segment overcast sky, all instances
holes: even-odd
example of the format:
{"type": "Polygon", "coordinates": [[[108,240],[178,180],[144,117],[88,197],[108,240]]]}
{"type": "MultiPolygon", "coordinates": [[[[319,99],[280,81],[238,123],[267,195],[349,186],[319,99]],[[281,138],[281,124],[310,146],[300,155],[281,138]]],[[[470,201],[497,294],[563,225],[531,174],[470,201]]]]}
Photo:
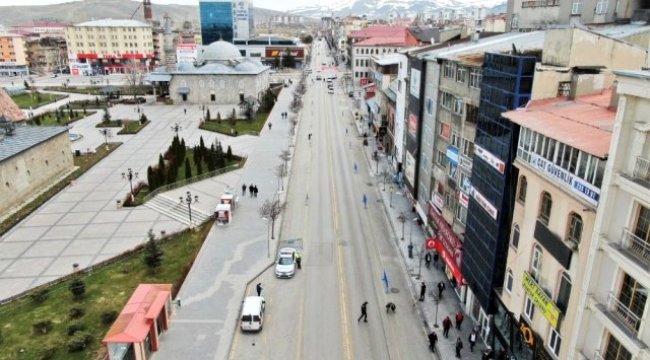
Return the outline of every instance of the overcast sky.
{"type": "MultiPolygon", "coordinates": [[[[276,10],[286,10],[295,8],[300,6],[311,5],[320,1],[316,0],[253,0],[256,7],[258,7],[276,10]]],[[[18,0],[20,1],[12,0],[0,0],[0,5],[8,6],[11,5],[42,5],[67,2],[71,2],[64,0],[18,0]]],[[[168,4],[172,3],[176,4],[193,5],[198,5],[199,0],[152,0],[152,3],[159,4],[168,4]]]]}

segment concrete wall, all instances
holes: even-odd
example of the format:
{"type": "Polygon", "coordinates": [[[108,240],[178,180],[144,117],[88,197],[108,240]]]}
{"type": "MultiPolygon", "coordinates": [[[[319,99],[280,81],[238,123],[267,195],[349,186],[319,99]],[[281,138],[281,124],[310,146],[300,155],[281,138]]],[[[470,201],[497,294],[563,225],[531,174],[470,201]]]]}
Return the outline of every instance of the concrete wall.
{"type": "Polygon", "coordinates": [[[4,200],[0,202],[0,214],[18,205],[46,185],[50,185],[60,176],[74,168],[68,132],[64,132],[24,152],[5,160],[0,163],[0,198],[4,200]]]}
{"type": "MultiPolygon", "coordinates": [[[[581,216],[583,223],[582,237],[578,249],[573,251],[570,269],[565,269],[542,245],[541,285],[548,293],[552,301],[556,304],[562,272],[566,272],[570,275],[572,286],[568,307],[562,318],[559,332],[563,340],[558,359],[568,359],[567,354],[573,350],[566,346],[564,339],[568,339],[576,324],[575,316],[580,297],[580,292],[585,274],[585,265],[588,260],[588,253],[595,220],[595,213],[583,211],[584,204],[539,173],[516,159],[515,165],[520,171],[520,178],[525,175],[527,182],[526,202],[516,201],[513,216],[512,226],[518,225],[520,229],[519,244],[517,248],[510,246],[508,251],[507,268],[512,270],[514,277],[512,293],[505,290],[505,283],[502,298],[507,308],[514,313],[516,319],[524,310],[526,294],[522,286],[523,272],[529,271],[534,247],[537,242],[534,237],[534,233],[543,190],[551,195],[553,202],[548,228],[563,239],[568,230],[570,213],[574,212],[581,216]]],[[[543,339],[543,344],[548,344],[550,325],[542,310],[536,307],[531,324],[532,329],[543,339]]]]}
{"type": "Polygon", "coordinates": [[[219,105],[232,104],[238,104],[240,101],[239,95],[241,91],[246,96],[252,96],[259,99],[259,95],[268,88],[269,75],[268,71],[265,71],[257,75],[200,75],[196,74],[180,75],[173,75],[170,84],[170,96],[175,104],[191,103],[192,104],[215,104],[219,105]],[[187,101],[183,102],[181,94],[178,94],[178,87],[189,87],[190,91],[187,97],[187,101]],[[211,94],[215,93],[216,98],[215,101],[211,101],[211,94]]]}

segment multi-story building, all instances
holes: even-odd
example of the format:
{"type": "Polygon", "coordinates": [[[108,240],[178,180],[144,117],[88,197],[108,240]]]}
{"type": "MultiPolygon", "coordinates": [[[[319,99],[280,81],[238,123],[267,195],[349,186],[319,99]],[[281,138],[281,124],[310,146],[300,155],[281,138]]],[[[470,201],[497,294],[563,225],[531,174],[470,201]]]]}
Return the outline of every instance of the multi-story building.
{"type": "Polygon", "coordinates": [[[381,56],[373,56],[371,65],[373,70],[374,97],[367,99],[370,117],[368,120],[373,124],[377,142],[380,147],[378,150],[384,152],[389,158],[394,169],[398,168],[395,156],[395,128],[397,79],[399,62],[397,53],[392,53],[381,56]]]}
{"type": "Polygon", "coordinates": [[[245,40],[235,40],[234,42],[243,57],[248,58],[256,59],[269,66],[279,66],[283,57],[289,54],[294,58],[295,68],[302,68],[305,60],[305,56],[306,52],[305,45],[301,43],[299,39],[295,38],[291,38],[274,35],[260,35],[260,36],[245,40]]]}
{"type": "Polygon", "coordinates": [[[252,0],[200,0],[199,5],[202,40],[204,46],[219,40],[227,41],[232,43],[234,39],[246,40],[254,36],[254,26],[253,5],[252,0]]]}
{"type": "Polygon", "coordinates": [[[607,159],[591,244],[585,249],[588,262],[585,267],[586,277],[580,288],[579,308],[576,317],[579,324],[566,342],[571,352],[569,359],[645,359],[649,357],[650,332],[646,320],[649,309],[648,294],[650,287],[650,263],[648,255],[650,246],[650,151],[648,138],[649,128],[644,116],[650,108],[650,97],[647,91],[650,81],[650,74],[646,71],[614,71],[617,76],[616,96],[612,104],[618,104],[618,110],[613,128],[611,146],[605,151],[607,159]]]}
{"type": "Polygon", "coordinates": [[[30,65],[30,71],[34,73],[61,72],[67,67],[68,61],[66,42],[64,38],[56,37],[43,37],[39,38],[33,39],[26,43],[26,49],[27,59],[30,65]]]}
{"type": "Polygon", "coordinates": [[[9,31],[13,33],[21,34],[25,33],[36,34],[40,37],[52,37],[65,38],[65,32],[66,24],[61,22],[38,21],[34,21],[34,22],[12,26],[9,31]]]}
{"type": "Polygon", "coordinates": [[[23,76],[29,74],[24,38],[20,35],[8,33],[0,33],[0,76],[23,76]]]}
{"type": "Polygon", "coordinates": [[[549,26],[574,24],[578,23],[585,24],[598,24],[613,23],[620,20],[646,21],[650,19],[650,4],[629,0],[572,0],[568,1],[552,0],[545,1],[531,0],[507,0],[507,7],[508,20],[506,24],[507,31],[518,30],[543,29],[549,26]]]}
{"type": "Polygon", "coordinates": [[[616,111],[612,104],[612,90],[593,88],[594,94],[577,97],[560,97],[529,102],[525,108],[504,113],[503,117],[519,128],[518,144],[514,164],[518,176],[503,288],[497,289],[497,306],[493,316],[494,348],[499,353],[505,349],[513,359],[570,359],[573,352],[567,341],[578,328],[577,318],[581,285],[587,275],[586,268],[602,183],[616,111]]]}
{"type": "Polygon", "coordinates": [[[154,50],[152,30],[152,25],[136,20],[122,20],[104,19],[80,23],[66,28],[66,37],[70,70],[73,75],[100,73],[127,73],[131,66],[141,70],[151,70],[154,66],[154,50]]]}

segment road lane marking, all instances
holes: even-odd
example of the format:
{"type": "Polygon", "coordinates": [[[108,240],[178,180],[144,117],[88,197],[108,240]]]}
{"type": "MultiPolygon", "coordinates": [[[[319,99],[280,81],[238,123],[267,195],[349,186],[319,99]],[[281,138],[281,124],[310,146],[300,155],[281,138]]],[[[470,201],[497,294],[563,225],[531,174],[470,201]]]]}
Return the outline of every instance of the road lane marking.
{"type": "Polygon", "coordinates": [[[303,324],[304,301],[304,290],[300,295],[299,310],[298,315],[299,313],[298,323],[300,328],[299,328],[297,341],[296,348],[296,354],[295,359],[302,359],[301,352],[302,348],[303,330],[302,332],[303,324]]]}

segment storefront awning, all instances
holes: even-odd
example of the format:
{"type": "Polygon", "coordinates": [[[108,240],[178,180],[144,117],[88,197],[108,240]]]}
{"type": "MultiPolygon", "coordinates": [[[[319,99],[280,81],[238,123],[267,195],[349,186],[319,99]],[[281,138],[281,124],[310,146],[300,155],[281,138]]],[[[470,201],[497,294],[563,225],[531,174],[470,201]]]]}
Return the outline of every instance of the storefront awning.
{"type": "Polygon", "coordinates": [[[371,97],[366,100],[366,103],[373,113],[378,114],[380,109],[380,107],[378,103],[377,102],[375,97],[371,97]]]}
{"type": "Polygon", "coordinates": [[[177,93],[182,95],[183,94],[189,94],[190,90],[189,87],[180,87],[177,89],[177,93]]]}
{"type": "Polygon", "coordinates": [[[440,240],[437,237],[435,240],[435,247],[438,252],[454,278],[459,285],[464,285],[463,277],[460,269],[455,260],[454,256],[449,254],[440,240]]]}

